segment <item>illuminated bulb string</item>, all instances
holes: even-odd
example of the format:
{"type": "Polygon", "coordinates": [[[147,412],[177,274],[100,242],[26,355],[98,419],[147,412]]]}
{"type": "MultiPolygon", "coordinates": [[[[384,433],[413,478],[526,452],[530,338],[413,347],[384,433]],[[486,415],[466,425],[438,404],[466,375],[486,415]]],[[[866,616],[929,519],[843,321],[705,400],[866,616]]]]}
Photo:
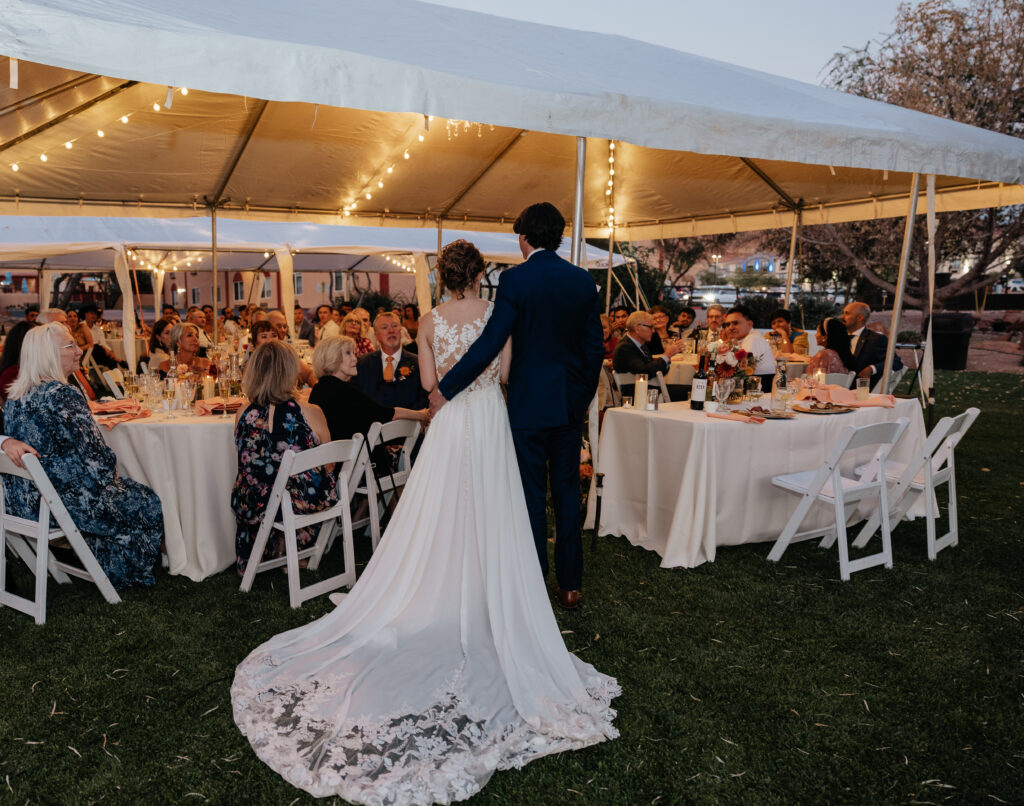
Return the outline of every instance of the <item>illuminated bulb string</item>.
{"type": "Polygon", "coordinates": [[[609,176],[606,187],[605,192],[607,211],[607,225],[609,229],[614,229],[615,225],[615,206],[614,187],[615,165],[615,157],[616,141],[609,141],[609,155],[608,159],[609,167],[609,176]]]}
{"type": "MultiPolygon", "coordinates": [[[[113,127],[115,123],[126,124],[135,113],[126,113],[112,119],[109,126],[113,127]]],[[[86,135],[76,137],[65,140],[62,144],[65,150],[70,150],[86,135]]],[[[101,126],[96,129],[95,134],[97,138],[105,138],[108,129],[101,126]]],[[[168,88],[169,95],[176,91],[184,96],[188,95],[188,88],[168,88]]],[[[41,163],[47,163],[51,160],[49,154],[45,151],[38,155],[41,163]]],[[[22,168],[20,162],[13,162],[9,164],[10,171],[17,172],[22,168]]],[[[155,112],[159,112],[162,108],[161,104],[154,102],[152,107],[155,112]]],[[[54,146],[54,150],[60,146],[54,146]]]]}

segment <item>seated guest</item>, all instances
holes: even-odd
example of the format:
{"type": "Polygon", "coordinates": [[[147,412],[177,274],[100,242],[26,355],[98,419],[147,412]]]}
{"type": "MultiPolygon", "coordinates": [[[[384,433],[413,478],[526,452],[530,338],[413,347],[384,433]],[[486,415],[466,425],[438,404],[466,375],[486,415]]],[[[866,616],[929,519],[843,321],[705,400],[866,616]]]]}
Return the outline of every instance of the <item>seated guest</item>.
{"type": "Polygon", "coordinates": [[[148,364],[151,373],[156,374],[159,370],[161,364],[165,362],[169,365],[171,346],[171,332],[175,322],[168,318],[161,318],[154,323],[149,343],[149,349],[150,355],[148,364]]]}
{"type": "Polygon", "coordinates": [[[849,336],[843,323],[838,318],[830,317],[819,324],[817,331],[817,341],[821,349],[810,360],[805,370],[805,375],[809,375],[819,371],[826,373],[845,373],[849,372],[854,362],[849,345],[849,336]]]}
{"type": "MultiPolygon", "coordinates": [[[[855,372],[857,378],[867,377],[871,379],[870,384],[873,389],[881,380],[888,344],[888,336],[865,327],[871,312],[867,304],[860,302],[852,302],[845,306],[840,317],[850,337],[850,347],[853,357],[853,365],[849,368],[855,372]]],[[[898,371],[902,366],[902,362],[898,355],[894,354],[893,369],[898,371]]],[[[856,378],[851,383],[850,389],[855,387],[856,378]]]]}
{"type": "Polygon", "coordinates": [[[38,457],[39,455],[37,451],[27,444],[18,440],[2,435],[0,435],[0,448],[18,467],[25,468],[23,457],[27,452],[38,457]]]}
{"type": "MultiPolygon", "coordinates": [[[[641,310],[628,315],[625,335],[616,347],[613,356],[613,371],[637,374],[644,373],[652,380],[658,371],[667,372],[671,357],[683,348],[682,342],[678,341],[670,344],[666,347],[662,356],[656,359],[652,356],[649,346],[653,332],[652,316],[641,310]]],[[[669,397],[673,400],[684,400],[687,393],[687,386],[668,385],[669,397]]],[[[633,385],[625,384],[621,390],[624,395],[633,395],[633,385]]]]}
{"type": "Polygon", "coordinates": [[[223,309],[223,313],[221,318],[223,331],[226,336],[231,339],[238,337],[241,331],[241,327],[236,317],[232,306],[227,306],[223,309]]]}
{"type": "Polygon", "coordinates": [[[294,305],[293,320],[297,340],[305,340],[311,344],[315,342],[315,336],[313,323],[306,318],[304,309],[299,304],[294,305]]]}
{"type": "Polygon", "coordinates": [[[615,305],[609,311],[612,334],[618,342],[623,338],[626,332],[627,326],[626,322],[629,315],[629,309],[622,305],[615,305]]]}
{"type": "Polygon", "coordinates": [[[420,317],[418,307],[413,304],[406,304],[402,309],[402,316],[401,323],[403,327],[414,341],[418,331],[418,322],[420,317]]]}
{"type": "Polygon", "coordinates": [[[168,304],[163,304],[161,312],[161,318],[170,320],[172,324],[180,321],[180,316],[176,308],[172,305],[168,304]]]}
{"type": "Polygon", "coordinates": [[[716,303],[707,307],[706,312],[706,327],[701,330],[700,339],[707,341],[712,341],[723,337],[723,332],[726,314],[726,310],[723,306],[716,303]]]}
{"type": "MultiPolygon", "coordinates": [[[[280,311],[271,311],[267,320],[258,322],[253,326],[250,332],[250,343],[254,349],[267,341],[275,339],[283,341],[287,341],[288,334],[284,316],[280,311]]],[[[306,385],[311,386],[315,384],[316,380],[311,366],[305,362],[300,360],[300,385],[306,385]]]]}
{"type": "Polygon", "coordinates": [[[27,332],[37,326],[37,322],[26,319],[13,326],[7,335],[0,358],[0,406],[6,400],[8,389],[18,376],[20,358],[23,340],[27,332]]]}
{"type": "Polygon", "coordinates": [[[656,305],[650,309],[654,331],[648,347],[653,355],[660,355],[664,350],[664,345],[670,341],[678,338],[678,332],[669,326],[670,318],[668,310],[662,306],[656,305]]]}
{"type": "Polygon", "coordinates": [[[424,407],[417,411],[407,408],[384,405],[367,396],[352,380],[357,377],[358,367],[353,339],[347,337],[331,337],[318,343],[313,353],[313,367],[318,381],[310,394],[309,402],[319,406],[323,410],[332,439],[348,439],[358,432],[365,436],[372,423],[404,419],[417,420],[423,423],[429,422],[429,409],[424,407]]]}
{"type": "Polygon", "coordinates": [[[680,338],[688,338],[696,328],[696,311],[691,307],[684,307],[679,313],[675,322],[675,326],[680,338]]]}
{"type": "Polygon", "coordinates": [[[367,338],[362,335],[362,325],[359,315],[356,311],[352,311],[343,318],[341,325],[341,334],[353,339],[355,346],[357,358],[374,352],[375,348],[372,342],[367,338]]]}
{"type": "Polygon", "coordinates": [[[64,311],[58,308],[48,308],[41,311],[36,322],[40,324],[45,324],[55,322],[66,325],[68,320],[67,315],[64,311]]]}
{"type": "MultiPolygon", "coordinates": [[[[200,329],[195,323],[186,322],[174,325],[171,330],[170,341],[170,351],[175,355],[178,373],[183,372],[186,368],[198,374],[204,374],[209,367],[209,360],[199,355],[200,329]]],[[[158,366],[159,371],[165,374],[170,370],[170,358],[161,362],[158,366]]]]}
{"type": "Polygon", "coordinates": [[[378,315],[374,323],[374,332],[381,349],[359,357],[357,374],[355,383],[368,397],[385,406],[399,406],[411,409],[425,409],[428,405],[428,397],[420,382],[417,357],[401,346],[401,331],[400,320],[394,313],[385,312],[378,315]]]}
{"type": "MultiPolygon", "coordinates": [[[[5,411],[6,434],[33,446],[46,473],[102,569],[115,587],[155,584],[152,569],[158,557],[163,531],[161,501],[150,488],[118,475],[116,457],[103,438],[82,393],[67,383],[67,376],[76,369],[82,352],[63,325],[52,323],[31,330],[23,340],[19,377],[10,388],[5,411]]],[[[38,493],[27,479],[4,477],[5,503],[12,514],[36,520],[38,512],[38,493]]]]}
{"type": "Polygon", "coordinates": [[[341,335],[341,331],[338,324],[332,317],[333,310],[331,306],[323,304],[316,308],[316,322],[314,326],[315,341],[341,335]]]}
{"type": "MultiPolygon", "coordinates": [[[[331,440],[324,414],[319,407],[300,402],[295,396],[300,364],[296,350],[284,342],[274,338],[256,347],[243,375],[243,391],[251,402],[236,418],[235,434],[238,474],[231,494],[231,506],[236,518],[236,570],[242,575],[251,556],[253,542],[265,515],[266,505],[284,453],[289,450],[300,452],[331,440]]],[[[293,509],[297,516],[323,510],[337,502],[337,485],[330,467],[317,467],[288,479],[287,488],[293,509]]],[[[268,542],[264,558],[283,555],[283,538],[274,543],[268,542]]],[[[297,536],[299,549],[309,547],[316,535],[303,529],[297,536]]]]}
{"type": "Polygon", "coordinates": [[[214,345],[211,336],[206,332],[207,322],[206,314],[199,306],[191,306],[187,311],[185,321],[196,326],[199,336],[199,354],[205,358],[206,351],[214,345]]]}
{"type": "Polygon", "coordinates": [[[36,305],[28,305],[25,309],[25,321],[32,323],[36,323],[39,315],[39,307],[36,305]]]}
{"type": "Polygon", "coordinates": [[[277,334],[278,339],[284,341],[290,341],[290,336],[286,318],[283,312],[275,309],[268,312],[268,321],[274,329],[277,334]]]}
{"type": "Polygon", "coordinates": [[[770,328],[778,337],[777,355],[784,356],[791,355],[806,356],[809,351],[809,341],[806,333],[793,327],[791,312],[785,309],[777,309],[770,317],[770,328]]]}
{"type": "Polygon", "coordinates": [[[745,305],[736,305],[726,314],[724,337],[736,343],[750,354],[749,362],[753,362],[755,375],[761,378],[763,391],[770,392],[776,369],[775,359],[771,349],[764,337],[753,329],[753,314],[745,305]]]}
{"type": "Polygon", "coordinates": [[[618,341],[612,333],[611,329],[610,318],[607,314],[600,314],[600,318],[602,325],[602,330],[605,353],[605,361],[611,362],[615,346],[617,345],[618,341]]]}
{"type": "Polygon", "coordinates": [[[351,311],[359,320],[361,327],[361,336],[369,340],[375,350],[377,346],[371,324],[371,316],[367,309],[360,307],[356,307],[351,311]]]}

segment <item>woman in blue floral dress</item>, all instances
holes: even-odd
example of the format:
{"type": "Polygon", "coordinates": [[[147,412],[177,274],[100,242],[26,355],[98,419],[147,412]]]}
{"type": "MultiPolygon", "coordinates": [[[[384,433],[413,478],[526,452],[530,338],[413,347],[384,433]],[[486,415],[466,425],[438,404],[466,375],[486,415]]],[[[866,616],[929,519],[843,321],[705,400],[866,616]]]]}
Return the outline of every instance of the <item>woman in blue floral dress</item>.
{"type": "MultiPolygon", "coordinates": [[[[331,440],[323,412],[316,406],[298,402],[294,397],[301,366],[298,355],[291,345],[272,339],[257,347],[246,367],[243,384],[246,395],[252,402],[236,419],[235,438],[238,456],[238,475],[231,495],[231,505],[236,517],[236,548],[238,573],[243,575],[250,556],[254,540],[264,518],[267,503],[284,453],[289,450],[299,452],[331,440]]],[[[297,515],[319,511],[334,505],[338,501],[335,477],[328,467],[317,467],[291,478],[287,485],[293,509],[297,515]]],[[[283,551],[281,543],[268,542],[264,556],[279,556],[283,551]]],[[[300,549],[312,543],[313,535],[304,530],[297,535],[300,549]]]]}
{"type": "MultiPolygon", "coordinates": [[[[19,376],[10,389],[4,415],[7,434],[33,446],[38,451],[43,468],[104,572],[116,588],[154,585],[152,569],[157,560],[163,535],[161,502],[155,492],[140,483],[118,476],[115,456],[102,437],[82,392],[65,382],[68,374],[76,368],[82,352],[64,325],[53,323],[29,331],[23,344],[19,376]]],[[[33,519],[37,518],[39,496],[33,484],[24,478],[4,477],[6,504],[14,515],[33,519]]]]}

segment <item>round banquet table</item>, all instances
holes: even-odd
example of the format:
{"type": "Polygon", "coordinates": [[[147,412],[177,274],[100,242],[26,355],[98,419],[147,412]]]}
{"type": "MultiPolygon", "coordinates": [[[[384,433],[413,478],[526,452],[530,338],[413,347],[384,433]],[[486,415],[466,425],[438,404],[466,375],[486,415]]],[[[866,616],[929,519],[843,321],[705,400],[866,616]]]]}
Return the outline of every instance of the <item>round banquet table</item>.
{"type": "Polygon", "coordinates": [[[235,563],[235,520],[230,505],[231,488],[236,478],[237,462],[234,440],[234,417],[182,415],[170,419],[165,412],[147,418],[120,423],[109,431],[101,425],[100,431],[116,455],[119,473],[153,488],[162,502],[165,539],[170,573],[184,575],[196,582],[230,567],[235,563]]]}
{"type": "MultiPolygon", "coordinates": [[[[863,407],[846,414],[825,415],[799,414],[792,420],[767,421],[760,425],[714,419],[690,409],[688,403],[668,403],[655,412],[616,408],[606,410],[598,450],[598,470],[604,474],[600,535],[623,535],[634,544],[657,552],[662,558],[662,567],[692,567],[714,560],[717,546],[776,540],[794,511],[800,498],[770,484],[772,476],[819,468],[840,431],[847,425],[865,425],[906,416],[910,423],[891,455],[892,460],[906,462],[922,447],[926,433],[920,405],[916,400],[897,399],[895,408],[863,407]]],[[[817,504],[803,523],[802,530],[828,525],[835,518],[831,509],[817,504]]],[[[854,455],[845,471],[870,458],[872,448],[854,455]]]]}

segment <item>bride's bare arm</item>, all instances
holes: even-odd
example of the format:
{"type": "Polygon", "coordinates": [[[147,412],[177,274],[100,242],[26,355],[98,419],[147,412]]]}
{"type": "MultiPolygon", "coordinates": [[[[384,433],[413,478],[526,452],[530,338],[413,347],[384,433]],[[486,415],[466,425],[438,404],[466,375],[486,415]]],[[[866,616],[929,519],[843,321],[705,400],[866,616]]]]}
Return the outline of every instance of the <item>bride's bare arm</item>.
{"type": "Polygon", "coordinates": [[[510,336],[504,345],[500,354],[500,379],[502,383],[507,383],[509,372],[512,353],[512,339],[510,336]]]}
{"type": "Polygon", "coordinates": [[[434,390],[437,385],[437,376],[434,356],[432,350],[433,316],[428,313],[421,318],[417,335],[417,342],[419,369],[421,384],[425,391],[430,392],[434,390]]]}

